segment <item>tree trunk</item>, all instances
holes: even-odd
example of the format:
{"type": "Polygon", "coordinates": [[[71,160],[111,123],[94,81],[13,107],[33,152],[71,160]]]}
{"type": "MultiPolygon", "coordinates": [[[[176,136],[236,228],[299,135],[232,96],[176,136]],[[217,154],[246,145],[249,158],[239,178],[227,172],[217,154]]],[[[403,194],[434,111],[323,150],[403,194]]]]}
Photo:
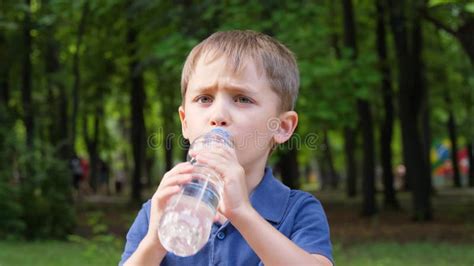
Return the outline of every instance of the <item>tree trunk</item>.
{"type": "Polygon", "coordinates": [[[458,154],[457,143],[456,125],[452,107],[451,98],[450,100],[449,92],[445,91],[445,100],[447,104],[448,112],[448,117],[447,126],[450,140],[451,144],[451,160],[454,174],[453,179],[453,183],[454,187],[461,188],[461,179],[457,154],[458,154]]]}
{"type": "MultiPolygon", "coordinates": [[[[132,122],[131,138],[133,153],[134,168],[132,179],[132,191],[131,198],[132,202],[139,203],[142,201],[141,196],[142,185],[141,180],[143,174],[146,142],[145,131],[145,124],[143,111],[145,99],[143,74],[139,68],[139,61],[137,57],[137,48],[138,44],[137,39],[138,34],[133,24],[134,22],[130,14],[128,18],[127,40],[129,63],[128,62],[130,83],[130,98],[132,122]]],[[[131,5],[129,1],[129,7],[131,5]]]]}
{"type": "Polygon", "coordinates": [[[176,106],[176,88],[171,84],[175,84],[179,81],[168,78],[165,74],[161,74],[162,86],[161,90],[162,94],[160,97],[162,101],[161,108],[161,113],[163,118],[163,122],[165,146],[165,167],[167,172],[173,168],[173,153],[174,143],[176,124],[174,118],[176,114],[175,112],[175,108],[170,108],[176,106]]]}
{"type": "Polygon", "coordinates": [[[456,33],[456,36],[460,42],[462,46],[466,52],[467,53],[472,65],[474,65],[474,37],[473,39],[474,33],[474,17],[469,17],[465,23],[459,27],[456,33]]]}
{"type": "Polygon", "coordinates": [[[358,100],[358,110],[361,121],[361,125],[363,138],[363,149],[364,153],[363,162],[363,178],[362,182],[363,198],[362,215],[367,216],[371,216],[377,212],[376,202],[375,195],[375,168],[374,157],[375,149],[374,145],[373,126],[372,116],[370,111],[370,107],[368,101],[358,100]]]}
{"type": "Polygon", "coordinates": [[[9,89],[8,72],[2,72],[0,77],[0,106],[4,106],[4,109],[1,110],[5,111],[9,110],[9,106],[8,104],[10,96],[9,95],[9,89]]]}
{"type": "Polygon", "coordinates": [[[421,102],[422,88],[415,86],[422,75],[419,68],[421,60],[421,30],[419,18],[416,18],[413,22],[413,40],[414,50],[410,51],[408,43],[407,23],[404,12],[404,1],[401,0],[397,1],[389,0],[390,23],[394,38],[399,71],[399,107],[402,133],[403,153],[404,161],[406,165],[406,176],[413,191],[414,220],[432,220],[432,212],[430,198],[430,185],[429,174],[426,172],[425,159],[423,155],[423,148],[420,134],[418,128],[419,107],[421,102]]]}
{"type": "Polygon", "coordinates": [[[421,126],[422,131],[423,149],[424,160],[425,160],[426,173],[428,176],[430,191],[434,191],[431,180],[432,180],[431,156],[431,136],[430,117],[429,94],[425,92],[425,96],[423,100],[423,104],[421,106],[421,120],[422,128],[421,126]]]}
{"type": "MultiPolygon", "coordinates": [[[[371,216],[377,212],[375,198],[375,177],[374,154],[374,141],[372,115],[370,109],[370,105],[368,101],[364,99],[357,99],[357,108],[361,126],[363,141],[363,201],[362,214],[365,216],[371,216]]],[[[344,47],[352,49],[352,60],[356,60],[358,52],[356,40],[356,27],[352,2],[352,0],[342,0],[343,7],[344,33],[344,47]]]]}
{"type": "Polygon", "coordinates": [[[285,151],[282,152],[278,165],[281,175],[282,182],[287,186],[292,189],[299,189],[300,186],[299,181],[300,174],[299,173],[297,158],[297,151],[295,147],[293,147],[285,151]]]}
{"type": "MultiPolygon", "coordinates": [[[[50,26],[46,32],[47,37],[45,53],[45,68],[48,90],[52,95],[50,103],[51,105],[51,113],[55,116],[51,123],[50,134],[52,138],[51,142],[56,148],[60,157],[64,159],[71,158],[73,154],[70,146],[68,133],[68,105],[66,89],[63,83],[54,78],[61,69],[59,58],[59,44],[54,38],[54,27],[50,26]]],[[[49,4],[47,1],[45,4],[49,4]]]]}
{"type": "Polygon", "coordinates": [[[9,75],[9,67],[7,63],[8,61],[8,54],[9,50],[7,41],[6,36],[4,36],[3,32],[0,32],[0,105],[4,105],[6,111],[8,108],[8,103],[10,99],[9,75]]]}
{"type": "Polygon", "coordinates": [[[30,33],[31,29],[31,13],[30,8],[31,0],[25,0],[25,3],[28,9],[25,14],[23,25],[23,52],[22,75],[22,94],[23,114],[24,122],[26,130],[26,141],[28,148],[32,149],[33,147],[35,126],[34,119],[34,112],[32,100],[32,77],[31,70],[32,66],[31,59],[32,42],[30,33]]]}
{"type": "Polygon", "coordinates": [[[76,39],[75,52],[73,58],[73,71],[74,81],[72,90],[73,96],[72,103],[73,107],[71,121],[71,131],[70,135],[71,137],[71,141],[70,145],[74,153],[76,152],[75,145],[77,132],[77,120],[80,102],[81,75],[80,70],[80,59],[79,55],[83,36],[85,32],[86,20],[88,16],[89,10],[89,2],[90,1],[86,0],[83,5],[81,17],[79,22],[77,34],[76,39]]]}
{"type": "Polygon", "coordinates": [[[145,158],[145,167],[144,174],[146,177],[146,184],[147,186],[151,186],[152,184],[153,171],[152,171],[155,164],[157,160],[156,159],[155,154],[146,153],[145,151],[146,160],[145,158]]]}
{"type": "Polygon", "coordinates": [[[343,19],[344,29],[343,34],[344,46],[352,50],[352,55],[351,59],[356,59],[357,57],[358,52],[356,38],[356,28],[353,9],[352,0],[342,0],[343,14],[343,19]]]}
{"type": "Polygon", "coordinates": [[[9,81],[8,76],[9,72],[5,70],[5,71],[0,72],[0,105],[2,105],[6,108],[3,110],[7,110],[8,108],[8,103],[10,98],[9,85],[9,81]]]}
{"type": "MultiPolygon", "coordinates": [[[[347,193],[348,197],[352,198],[357,195],[357,170],[355,158],[356,140],[356,130],[355,130],[347,126],[344,129],[344,137],[345,141],[344,146],[346,159],[345,160],[347,175],[347,193]]],[[[347,11],[347,5],[346,1],[343,1],[344,13],[344,29],[352,26],[349,26],[351,18],[353,22],[353,14],[347,11]]],[[[336,54],[336,57],[341,58],[341,52],[338,46],[338,39],[337,34],[333,33],[332,36],[332,44],[336,54]]],[[[344,35],[344,43],[345,45],[351,42],[355,42],[355,32],[350,32],[349,30],[345,30],[344,35]],[[352,36],[348,35],[352,34],[352,36]]],[[[330,1],[330,11],[335,17],[335,9],[333,1],[330,1]]],[[[357,52],[356,48],[353,52],[357,52]]],[[[357,56],[354,53],[353,56],[357,56]]],[[[349,4],[352,5],[351,1],[349,4]]]]}
{"type": "MultiPolygon", "coordinates": [[[[417,149],[421,150],[421,163],[420,174],[416,176],[414,184],[414,198],[416,211],[415,216],[416,220],[432,220],[432,211],[430,199],[431,191],[431,184],[429,164],[427,160],[427,156],[424,156],[423,148],[423,144],[422,142],[417,145],[415,143],[415,147],[421,146],[422,147],[417,149]]],[[[413,48],[412,55],[414,71],[414,91],[419,90],[418,95],[410,99],[412,105],[415,98],[415,105],[412,110],[420,107],[424,96],[426,99],[427,89],[424,77],[424,66],[422,58],[423,42],[423,35],[420,15],[416,13],[413,23],[413,34],[412,32],[413,48]]],[[[415,117],[419,117],[420,109],[415,112],[415,117]]],[[[414,136],[415,140],[422,137],[420,136],[414,136]]],[[[421,2],[424,6],[424,0],[420,0],[418,4],[421,2]]],[[[418,131],[418,128],[413,128],[414,132],[418,131]]]]}
{"type": "Polygon", "coordinates": [[[355,130],[348,127],[344,128],[344,139],[345,161],[347,173],[347,194],[349,198],[354,198],[357,194],[357,170],[355,158],[356,136],[355,130]]]}
{"type": "MultiPolygon", "coordinates": [[[[431,143],[429,120],[429,89],[426,83],[425,76],[425,67],[422,56],[424,43],[423,39],[421,11],[426,7],[426,0],[418,0],[413,3],[414,7],[413,10],[417,10],[414,15],[413,20],[412,42],[413,46],[411,53],[412,53],[414,76],[414,90],[418,90],[418,92],[414,98],[418,102],[416,103],[418,110],[418,122],[421,126],[421,132],[420,136],[421,140],[422,162],[422,174],[418,181],[420,187],[417,188],[418,200],[420,205],[425,205],[426,201],[430,202],[430,196],[432,191],[430,153],[431,143]]],[[[432,205],[429,202],[428,205],[432,205]]]]}
{"type": "Polygon", "coordinates": [[[165,156],[166,168],[166,172],[172,169],[173,167],[173,137],[172,133],[167,130],[166,129],[165,138],[165,156]]]}
{"type": "Polygon", "coordinates": [[[341,51],[339,43],[339,35],[338,35],[336,30],[338,27],[336,19],[337,18],[336,5],[335,7],[336,1],[330,0],[329,3],[329,10],[330,16],[329,25],[331,30],[330,39],[330,44],[334,51],[336,58],[339,59],[341,58],[341,51]]]}
{"type": "Polygon", "coordinates": [[[328,175],[330,182],[331,186],[334,190],[338,188],[339,179],[338,175],[335,170],[331,148],[330,142],[327,130],[324,130],[324,143],[325,147],[324,151],[325,157],[324,157],[327,164],[328,175]]]}
{"type": "Polygon", "coordinates": [[[56,112],[57,108],[57,103],[54,91],[55,90],[52,79],[50,77],[50,73],[48,69],[45,70],[46,78],[46,87],[47,91],[46,91],[48,106],[47,105],[48,111],[46,111],[50,114],[51,118],[40,123],[39,128],[45,128],[45,134],[44,134],[47,138],[40,137],[40,139],[45,140],[49,140],[49,143],[56,147],[59,141],[59,130],[57,130],[55,123],[58,119],[57,120],[58,113],[56,112]],[[40,124],[44,124],[43,126],[40,124]]]}
{"type": "Polygon", "coordinates": [[[376,41],[377,51],[379,62],[379,68],[382,78],[381,88],[383,97],[384,109],[384,118],[380,130],[380,147],[381,161],[383,172],[384,196],[384,207],[390,209],[399,209],[399,205],[394,188],[394,178],[392,166],[392,152],[391,147],[393,132],[394,109],[393,102],[393,93],[391,83],[391,73],[387,57],[387,53],[385,21],[386,12],[385,9],[385,2],[382,0],[376,0],[376,7],[377,12],[376,41]]]}
{"type": "Polygon", "coordinates": [[[89,154],[90,164],[90,172],[89,181],[90,185],[94,192],[97,192],[98,184],[98,175],[99,157],[99,153],[98,149],[100,140],[99,141],[100,131],[100,117],[102,116],[103,110],[101,110],[101,107],[96,107],[93,117],[94,122],[92,131],[93,129],[92,137],[90,137],[88,126],[88,121],[87,114],[84,114],[83,121],[83,130],[84,138],[87,148],[89,154]]]}
{"type": "Polygon", "coordinates": [[[320,188],[322,190],[326,190],[330,184],[329,179],[329,173],[327,164],[325,163],[325,159],[323,155],[321,159],[318,160],[322,163],[319,164],[319,182],[321,183],[320,188]]]}
{"type": "MultiPolygon", "coordinates": [[[[347,186],[346,184],[347,195],[350,199],[357,195],[357,170],[355,158],[356,140],[355,142],[356,134],[356,130],[346,126],[343,131],[344,131],[344,145],[346,172],[347,186]]],[[[332,30],[330,42],[333,48],[335,55],[338,60],[342,58],[341,50],[339,46],[339,36],[337,35],[335,30],[332,30]]],[[[330,14],[331,18],[336,18],[336,13],[335,1],[330,1],[330,14]]],[[[321,172],[323,180],[327,179],[328,171],[325,166],[323,161],[321,165],[321,172]]],[[[334,29],[337,27],[335,20],[334,19],[329,21],[334,29]]],[[[323,188],[325,183],[323,182],[323,188]]],[[[355,40],[355,35],[353,37],[355,40]]]]}
{"type": "Polygon", "coordinates": [[[471,142],[467,145],[468,152],[469,170],[468,176],[469,182],[469,187],[474,187],[474,144],[471,138],[471,142]]]}
{"type": "Polygon", "coordinates": [[[59,103],[58,107],[59,115],[59,120],[58,122],[60,134],[59,132],[60,139],[59,148],[59,152],[62,158],[72,158],[73,152],[71,144],[69,132],[68,127],[69,123],[70,123],[68,115],[68,100],[66,88],[63,84],[59,84],[59,91],[60,89],[59,98],[59,103]]]}

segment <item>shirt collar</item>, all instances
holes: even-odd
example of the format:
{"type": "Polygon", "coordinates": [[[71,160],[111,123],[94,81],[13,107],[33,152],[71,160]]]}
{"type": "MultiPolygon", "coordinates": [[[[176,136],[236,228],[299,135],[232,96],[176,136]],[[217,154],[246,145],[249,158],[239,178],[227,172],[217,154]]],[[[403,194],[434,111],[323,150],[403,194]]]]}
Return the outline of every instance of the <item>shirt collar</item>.
{"type": "Polygon", "coordinates": [[[250,197],[250,201],[252,205],[262,217],[266,218],[265,219],[275,223],[279,223],[282,219],[287,205],[289,200],[290,189],[274,177],[271,168],[267,167],[266,166],[264,175],[261,181],[251,194],[250,197]]]}

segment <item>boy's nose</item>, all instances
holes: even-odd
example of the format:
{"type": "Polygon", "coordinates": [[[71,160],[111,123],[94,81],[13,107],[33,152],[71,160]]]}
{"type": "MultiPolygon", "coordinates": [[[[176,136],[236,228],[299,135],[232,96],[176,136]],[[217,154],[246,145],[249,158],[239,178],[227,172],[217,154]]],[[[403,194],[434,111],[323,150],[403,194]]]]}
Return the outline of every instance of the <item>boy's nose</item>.
{"type": "Polygon", "coordinates": [[[219,120],[216,119],[212,120],[211,121],[211,126],[226,126],[227,124],[227,122],[223,120],[219,120]]]}
{"type": "Polygon", "coordinates": [[[213,126],[227,126],[228,124],[228,120],[223,113],[218,111],[219,110],[215,110],[210,120],[210,125],[213,126]]]}
{"type": "Polygon", "coordinates": [[[210,125],[213,126],[229,126],[230,121],[228,110],[229,106],[225,103],[225,101],[216,97],[216,99],[213,105],[211,118],[210,119],[210,125]]]}

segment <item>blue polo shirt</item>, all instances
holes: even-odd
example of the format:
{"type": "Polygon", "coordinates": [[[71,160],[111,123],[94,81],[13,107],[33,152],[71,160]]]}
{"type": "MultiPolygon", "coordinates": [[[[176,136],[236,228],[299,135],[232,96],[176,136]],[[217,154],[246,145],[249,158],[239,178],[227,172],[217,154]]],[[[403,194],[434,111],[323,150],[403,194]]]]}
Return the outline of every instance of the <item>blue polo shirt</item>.
{"type": "MultiPolygon", "coordinates": [[[[263,178],[250,197],[250,202],[257,212],[279,231],[304,250],[312,254],[320,254],[333,261],[328,222],[320,202],[309,193],[297,190],[291,190],[273,176],[271,169],[267,167],[263,178]]],[[[229,221],[222,225],[218,223],[213,224],[209,241],[199,252],[192,256],[186,257],[180,257],[168,252],[160,265],[263,265],[260,259],[247,243],[240,233],[229,221]]],[[[151,204],[149,200],[142,207],[128,233],[125,249],[120,262],[120,266],[131,256],[147,233],[151,204]]]]}

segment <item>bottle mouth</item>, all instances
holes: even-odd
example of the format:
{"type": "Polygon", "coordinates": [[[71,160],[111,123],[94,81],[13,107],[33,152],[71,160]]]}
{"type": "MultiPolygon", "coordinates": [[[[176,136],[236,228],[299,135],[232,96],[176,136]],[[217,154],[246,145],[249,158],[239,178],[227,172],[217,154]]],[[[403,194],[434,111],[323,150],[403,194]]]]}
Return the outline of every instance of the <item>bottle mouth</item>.
{"type": "MultiPolygon", "coordinates": [[[[208,148],[212,148],[212,146],[216,145],[220,146],[220,145],[232,148],[236,147],[235,146],[231,138],[231,135],[229,131],[221,127],[216,127],[211,130],[207,133],[197,138],[191,143],[190,150],[197,151],[204,150],[208,148]]],[[[187,155],[187,159],[193,166],[196,162],[196,158],[190,156],[189,151],[187,155]]]]}
{"type": "Polygon", "coordinates": [[[212,129],[204,136],[210,136],[209,137],[204,139],[209,139],[210,142],[212,138],[212,141],[216,142],[221,143],[229,147],[234,147],[234,144],[232,140],[232,134],[226,129],[222,127],[216,127],[212,129]],[[214,136],[214,138],[211,137],[212,136],[214,136]],[[212,133],[212,135],[209,134],[212,133]],[[216,138],[217,135],[217,140],[216,138]]]}
{"type": "Polygon", "coordinates": [[[222,127],[218,127],[214,128],[210,131],[221,136],[225,139],[229,140],[230,142],[231,138],[231,135],[229,131],[222,127]]]}

